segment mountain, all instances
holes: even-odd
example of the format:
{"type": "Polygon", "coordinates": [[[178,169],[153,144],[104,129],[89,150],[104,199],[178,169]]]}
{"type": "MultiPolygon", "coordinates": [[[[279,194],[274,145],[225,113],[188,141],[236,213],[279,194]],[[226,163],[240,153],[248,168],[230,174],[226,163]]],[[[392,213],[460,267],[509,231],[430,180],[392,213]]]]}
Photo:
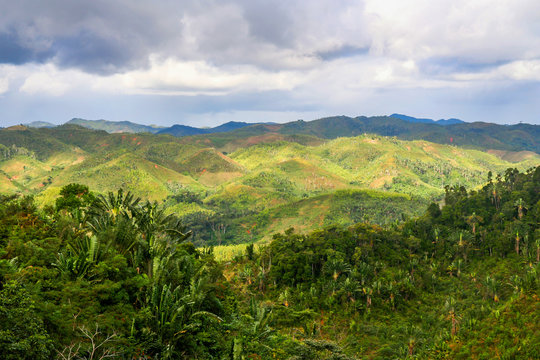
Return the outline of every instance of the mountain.
{"type": "Polygon", "coordinates": [[[230,121],[219,126],[209,129],[208,129],[211,133],[222,132],[226,132],[242,128],[248,126],[254,125],[253,123],[239,122],[230,121]]]}
{"type": "MultiPolygon", "coordinates": [[[[103,130],[109,133],[139,133],[146,132],[156,134],[167,134],[179,137],[203,134],[217,133],[226,132],[242,128],[253,124],[242,122],[236,122],[232,121],[213,128],[200,128],[184,125],[177,124],[170,127],[160,127],[153,125],[147,126],[126,121],[90,120],[75,118],[65,124],[77,125],[95,130],[103,130]]],[[[56,125],[40,122],[33,122],[27,126],[34,127],[53,127],[56,125]]]]}
{"type": "Polygon", "coordinates": [[[464,121],[455,118],[445,119],[436,120],[424,118],[417,118],[401,114],[397,114],[395,113],[389,116],[395,118],[396,118],[410,122],[425,123],[435,123],[441,125],[450,125],[464,123],[464,121]]]}
{"type": "Polygon", "coordinates": [[[28,127],[40,128],[44,127],[47,128],[51,128],[57,126],[57,125],[48,122],[40,121],[33,121],[33,122],[25,124],[22,124],[28,127]]]}
{"type": "Polygon", "coordinates": [[[119,121],[97,120],[90,120],[75,118],[65,123],[68,124],[77,125],[85,127],[90,129],[97,130],[102,130],[106,131],[110,133],[118,133],[122,132],[133,133],[147,132],[152,133],[156,133],[162,129],[162,127],[151,125],[150,126],[138,124],[127,121],[119,121]]]}
{"type": "Polygon", "coordinates": [[[189,126],[176,124],[170,127],[162,129],[157,132],[157,134],[167,134],[172,135],[178,137],[188,136],[201,134],[205,134],[210,133],[206,130],[208,129],[203,129],[189,126]]]}
{"type": "Polygon", "coordinates": [[[206,134],[227,132],[239,129],[244,127],[254,125],[249,123],[241,122],[236,122],[232,121],[213,128],[201,128],[193,127],[185,125],[174,125],[168,128],[165,128],[157,132],[159,134],[169,134],[178,137],[189,136],[193,135],[206,134]]]}
{"type": "Polygon", "coordinates": [[[277,138],[281,136],[309,136],[321,139],[334,139],[340,137],[348,137],[366,134],[374,134],[393,137],[404,140],[418,140],[423,139],[434,143],[454,145],[483,150],[522,151],[531,151],[540,154],[540,126],[528,124],[502,125],[481,122],[469,123],[460,123],[442,126],[436,123],[409,122],[398,118],[384,116],[372,117],[358,117],[336,116],[310,121],[300,120],[283,124],[258,124],[245,127],[225,133],[197,135],[198,141],[208,143],[223,151],[229,152],[235,149],[235,144],[250,143],[257,143],[265,138],[277,138]]]}

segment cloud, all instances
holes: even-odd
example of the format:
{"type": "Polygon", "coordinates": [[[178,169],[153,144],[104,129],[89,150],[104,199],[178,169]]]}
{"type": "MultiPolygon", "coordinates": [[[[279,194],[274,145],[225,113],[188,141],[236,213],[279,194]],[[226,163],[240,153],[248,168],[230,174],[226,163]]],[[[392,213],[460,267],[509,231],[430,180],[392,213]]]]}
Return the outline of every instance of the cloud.
{"type": "Polygon", "coordinates": [[[318,65],[313,53],[333,51],[341,47],[360,48],[365,47],[367,39],[356,31],[363,26],[355,20],[362,17],[362,7],[356,2],[337,3],[325,0],[308,5],[301,0],[268,2],[255,0],[233,1],[191,0],[179,2],[161,1],[152,4],[122,0],[113,2],[100,0],[83,2],[52,0],[45,3],[26,0],[14,2],[2,0],[0,4],[4,10],[0,15],[0,48],[10,55],[0,58],[0,62],[15,64],[52,62],[61,67],[75,67],[91,73],[109,74],[147,67],[150,56],[172,57],[182,61],[208,61],[218,65],[245,64],[277,70],[318,65]]]}
{"type": "Polygon", "coordinates": [[[9,80],[6,78],[0,78],[0,95],[1,95],[7,92],[9,88],[9,80]]]}
{"type": "Polygon", "coordinates": [[[151,57],[173,58],[179,61],[205,61],[217,66],[248,65],[269,70],[312,69],[320,66],[321,61],[332,61],[342,57],[373,55],[440,66],[427,69],[427,73],[436,71],[457,72],[461,66],[471,66],[540,58],[540,30],[534,25],[540,12],[540,2],[531,0],[523,0],[518,4],[509,0],[493,1],[481,0],[472,2],[463,0],[429,2],[424,0],[403,1],[395,0],[337,1],[323,0],[307,2],[300,0],[278,0],[270,2],[259,0],[186,0],[181,2],[159,1],[152,4],[122,0],[112,2],[102,0],[79,2],[56,0],[46,2],[0,0],[3,11],[0,16],[0,62],[15,64],[52,62],[60,67],[81,69],[86,72],[109,75],[149,67],[151,57]]]}
{"type": "Polygon", "coordinates": [[[329,61],[337,59],[346,57],[350,57],[369,54],[369,47],[358,47],[350,45],[343,45],[333,49],[324,51],[320,51],[315,54],[325,61],[329,61]]]}
{"type": "MultiPolygon", "coordinates": [[[[540,2],[533,0],[512,1],[422,0],[313,0],[197,0],[141,2],[129,0],[106,1],[102,0],[85,1],[51,0],[46,2],[0,0],[0,92],[14,101],[26,98],[48,98],[53,102],[73,100],[73,96],[89,99],[103,99],[102,95],[124,97],[152,97],[148,104],[161,104],[155,97],[180,98],[195,113],[205,106],[197,101],[209,101],[209,108],[229,114],[241,111],[272,113],[272,100],[277,111],[286,113],[286,106],[297,110],[294,103],[309,114],[330,114],[347,108],[354,115],[378,107],[380,113],[391,113],[386,110],[392,102],[403,104],[402,98],[412,103],[402,107],[440,109],[428,100],[445,107],[449,114],[432,115],[417,111],[418,115],[429,117],[452,117],[459,104],[451,104],[440,94],[446,94],[454,101],[468,102],[470,98],[455,96],[456,93],[469,94],[477,101],[491,89],[498,94],[512,86],[520,88],[526,83],[540,82],[540,2]],[[247,109],[241,98],[251,102],[247,109]],[[188,99],[197,99],[195,107],[188,99]]],[[[519,92],[532,103],[537,100],[525,92],[519,92]]]]}

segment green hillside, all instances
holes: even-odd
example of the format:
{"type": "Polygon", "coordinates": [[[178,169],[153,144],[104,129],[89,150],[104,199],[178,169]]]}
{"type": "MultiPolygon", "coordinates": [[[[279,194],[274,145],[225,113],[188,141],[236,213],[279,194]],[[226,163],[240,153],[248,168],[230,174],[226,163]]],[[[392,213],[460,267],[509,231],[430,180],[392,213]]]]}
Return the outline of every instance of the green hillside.
{"type": "Polygon", "coordinates": [[[462,185],[473,187],[481,185],[485,180],[483,175],[489,171],[496,173],[504,171],[508,167],[514,165],[522,169],[538,165],[540,156],[531,154],[515,164],[504,160],[494,155],[475,150],[469,150],[453,146],[436,144],[425,141],[404,141],[372,135],[364,135],[353,138],[339,138],[317,146],[304,146],[294,143],[281,142],[258,145],[237,150],[230,155],[234,160],[253,171],[264,168],[281,169],[285,167],[292,176],[300,172],[305,184],[303,189],[327,189],[340,186],[344,183],[354,187],[370,188],[435,198],[442,195],[446,185],[462,185]],[[299,166],[300,162],[310,165],[299,166]]]}
{"type": "MultiPolygon", "coordinates": [[[[340,190],[259,212],[242,225],[245,234],[255,233],[265,221],[273,225],[262,228],[269,232],[304,223],[304,227],[276,233],[265,243],[228,247],[194,247],[192,230],[177,215],[167,215],[167,205],[141,201],[122,189],[97,197],[82,185],[64,186],[53,207],[38,207],[32,197],[0,196],[0,352],[9,359],[121,358],[140,359],[306,359],[310,360],[397,359],[538,359],[540,347],[540,166],[523,172],[510,168],[502,174],[474,191],[458,185],[447,189],[443,206],[433,203],[423,209],[420,215],[397,224],[375,225],[370,221],[390,217],[413,203],[404,195],[362,190],[340,190]],[[337,216],[325,226],[329,213],[337,216]],[[354,223],[349,226],[343,220],[348,218],[354,223]],[[315,221],[319,229],[310,230],[315,221]]],[[[184,192],[177,197],[197,207],[202,201],[201,194],[184,192]]],[[[214,230],[224,235],[230,224],[213,223],[214,230]]]]}
{"type": "Polygon", "coordinates": [[[222,133],[224,137],[209,138],[201,137],[177,138],[169,135],[137,134],[111,134],[68,124],[54,128],[37,129],[22,127],[0,130],[0,192],[34,194],[40,204],[52,204],[62,187],[70,183],[82,183],[99,194],[121,188],[145,199],[166,201],[169,213],[182,214],[186,223],[194,230],[193,240],[199,244],[251,241],[268,237],[272,232],[283,231],[290,226],[306,232],[333,223],[348,225],[366,218],[377,224],[389,224],[418,214],[428,201],[442,201],[446,186],[462,185],[472,188],[484,185],[486,172],[501,173],[510,166],[523,170],[540,164],[540,156],[532,152],[489,151],[490,153],[420,140],[409,141],[375,135],[363,135],[325,140],[309,135],[286,135],[275,133],[256,135],[258,129],[278,129],[276,125],[255,125],[236,130],[250,136],[233,138],[234,132],[222,133]],[[213,139],[225,140],[222,145],[231,152],[217,151],[213,139]]]}

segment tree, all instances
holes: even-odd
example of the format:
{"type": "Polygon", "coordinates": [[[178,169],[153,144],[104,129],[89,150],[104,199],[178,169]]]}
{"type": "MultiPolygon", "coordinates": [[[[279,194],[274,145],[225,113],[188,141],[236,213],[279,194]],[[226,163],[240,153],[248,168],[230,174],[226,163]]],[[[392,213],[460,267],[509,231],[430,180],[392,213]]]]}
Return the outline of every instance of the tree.
{"type": "Polygon", "coordinates": [[[7,282],[0,292],[0,353],[2,358],[7,360],[34,359],[48,359],[52,349],[52,342],[44,328],[42,319],[37,314],[35,310],[35,304],[28,293],[23,286],[14,282],[7,282]]]}
{"type": "Polygon", "coordinates": [[[150,277],[154,275],[155,259],[163,258],[175,250],[176,246],[190,237],[192,233],[186,230],[181,221],[172,214],[166,216],[164,208],[160,208],[156,202],[152,203],[148,201],[137,211],[136,223],[141,233],[142,240],[138,245],[136,252],[136,257],[141,263],[146,274],[150,277]]]}
{"type": "Polygon", "coordinates": [[[75,183],[70,184],[66,185],[60,190],[60,197],[56,199],[56,207],[57,211],[66,210],[70,212],[76,209],[88,206],[94,202],[95,197],[89,190],[88,186],[75,183]]]}
{"type": "Polygon", "coordinates": [[[514,205],[516,208],[518,212],[518,219],[521,220],[522,220],[524,214],[524,210],[527,210],[527,207],[525,203],[522,198],[519,198],[519,199],[515,201],[514,205]]]}
{"type": "Polygon", "coordinates": [[[471,226],[473,235],[474,234],[476,234],[476,227],[478,223],[483,221],[483,218],[475,214],[477,213],[473,212],[471,215],[466,218],[466,222],[471,226]]]}

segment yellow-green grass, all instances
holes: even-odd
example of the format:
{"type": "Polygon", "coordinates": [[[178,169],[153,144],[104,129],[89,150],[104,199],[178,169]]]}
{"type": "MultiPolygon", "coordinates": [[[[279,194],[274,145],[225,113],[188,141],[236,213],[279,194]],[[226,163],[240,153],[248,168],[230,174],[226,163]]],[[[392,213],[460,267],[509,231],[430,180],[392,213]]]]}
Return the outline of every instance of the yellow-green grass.
{"type": "Polygon", "coordinates": [[[161,200],[186,188],[211,194],[204,199],[206,205],[223,201],[230,202],[234,206],[254,210],[260,210],[343,189],[374,189],[438,199],[443,195],[445,185],[464,185],[471,188],[484,184],[487,172],[500,173],[513,166],[521,170],[540,164],[540,156],[534,153],[496,154],[431,143],[426,141],[405,141],[374,135],[366,135],[350,138],[339,138],[310,146],[280,140],[272,143],[263,143],[240,149],[226,156],[211,148],[173,142],[151,143],[151,137],[117,135],[114,140],[120,143],[126,142],[133,145],[134,149],[118,148],[114,151],[103,148],[99,153],[89,154],[73,146],[70,152],[59,152],[42,162],[29,156],[20,156],[0,162],[0,168],[9,176],[15,176],[16,183],[5,179],[0,182],[0,191],[7,193],[21,191],[40,193],[40,201],[51,201],[62,186],[72,182],[84,183],[99,194],[123,188],[149,200],[161,200]],[[502,158],[523,161],[510,162],[502,158]]]}
{"type": "Polygon", "coordinates": [[[339,190],[265,209],[256,216],[249,219],[242,219],[243,222],[254,223],[253,228],[260,239],[269,240],[273,234],[284,231],[293,227],[297,232],[304,233],[333,224],[350,225],[354,223],[364,221],[367,216],[372,223],[389,224],[401,218],[402,214],[409,216],[419,215],[418,211],[428,205],[424,200],[412,199],[408,195],[372,190],[366,190],[349,189],[345,190],[339,190]]]}
{"type": "MultiPolygon", "coordinates": [[[[246,249],[249,244],[245,243],[244,244],[224,245],[213,246],[213,253],[217,261],[224,262],[233,260],[235,257],[242,256],[246,254],[246,249]]],[[[258,243],[254,243],[254,251],[258,251],[261,245],[258,243]]]]}
{"type": "Polygon", "coordinates": [[[51,167],[50,166],[35,159],[25,156],[15,156],[15,157],[1,163],[0,164],[0,170],[10,179],[12,184],[17,183],[29,190],[36,190],[45,186],[43,183],[48,177],[51,171],[51,167]]]}
{"type": "MultiPolygon", "coordinates": [[[[524,157],[522,162],[512,163],[491,154],[481,151],[458,148],[454,146],[437,144],[424,141],[403,141],[392,138],[370,135],[365,135],[351,138],[339,138],[317,146],[305,146],[295,143],[280,142],[255,146],[234,152],[231,157],[246,168],[261,171],[268,168],[280,168],[280,164],[303,164],[304,169],[319,169],[311,172],[319,177],[323,171],[346,184],[360,187],[399,191],[410,193],[420,192],[425,196],[431,197],[443,194],[445,185],[467,185],[473,187],[483,184],[487,171],[502,172],[509,167],[516,167],[521,170],[540,164],[540,156],[533,154],[524,157]]],[[[294,173],[299,171],[302,166],[290,166],[286,173],[294,178],[294,173]]],[[[307,178],[305,170],[303,176],[307,178]]]]}
{"type": "Polygon", "coordinates": [[[67,175],[55,179],[53,185],[59,187],[68,184],[72,182],[76,182],[87,185],[94,191],[103,193],[121,188],[131,191],[136,195],[151,200],[161,200],[171,193],[171,189],[175,184],[180,187],[191,186],[195,186],[196,182],[190,177],[181,174],[137,156],[133,154],[127,153],[99,165],[87,168],[84,163],[79,166],[72,169],[67,175]]]}
{"type": "Polygon", "coordinates": [[[166,206],[166,214],[173,214],[181,217],[196,213],[203,214],[209,217],[215,216],[215,212],[200,205],[194,202],[190,203],[179,203],[172,206],[166,206]]]}

